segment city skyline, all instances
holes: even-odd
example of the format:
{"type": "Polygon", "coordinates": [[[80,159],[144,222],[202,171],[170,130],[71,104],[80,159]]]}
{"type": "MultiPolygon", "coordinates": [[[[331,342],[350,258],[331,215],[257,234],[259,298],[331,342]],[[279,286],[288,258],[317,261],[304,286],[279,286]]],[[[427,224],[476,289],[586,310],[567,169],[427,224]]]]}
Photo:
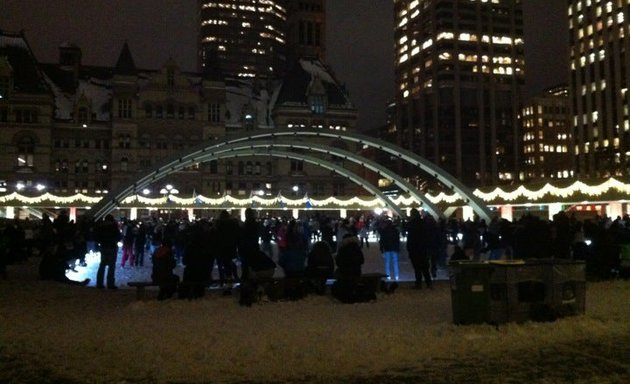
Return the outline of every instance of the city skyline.
{"type": "MultiPolygon", "coordinates": [[[[139,0],[131,3],[120,0],[90,2],[93,7],[86,7],[84,2],[77,0],[65,1],[61,4],[40,0],[5,0],[0,8],[0,28],[12,31],[25,30],[29,42],[38,60],[45,62],[58,62],[58,45],[68,41],[76,44],[83,50],[83,62],[90,65],[113,66],[124,43],[128,41],[135,63],[142,68],[157,68],[172,57],[184,71],[197,71],[197,39],[198,25],[196,0],[189,3],[171,0],[139,0]],[[101,33],[85,33],[96,30],[101,33]]],[[[371,6],[364,6],[365,2],[357,0],[327,1],[327,61],[341,83],[346,85],[351,99],[359,111],[358,129],[376,128],[385,124],[385,107],[393,98],[394,81],[393,38],[393,2],[389,0],[370,0],[371,6]]],[[[530,98],[544,89],[567,81],[567,55],[558,50],[568,50],[568,45],[563,46],[562,41],[568,40],[565,11],[566,6],[563,1],[530,0],[524,3],[526,58],[528,63],[525,96],[530,98]],[[546,35],[541,30],[549,31],[546,35]]]]}

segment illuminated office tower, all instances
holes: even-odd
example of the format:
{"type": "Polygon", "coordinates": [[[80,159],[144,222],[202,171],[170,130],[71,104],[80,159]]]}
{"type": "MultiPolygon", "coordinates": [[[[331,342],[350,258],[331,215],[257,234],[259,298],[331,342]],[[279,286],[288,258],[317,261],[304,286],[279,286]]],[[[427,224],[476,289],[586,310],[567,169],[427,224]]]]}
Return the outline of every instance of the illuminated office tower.
{"type": "Polygon", "coordinates": [[[287,17],[285,1],[279,0],[199,0],[200,23],[199,46],[199,61],[200,69],[204,71],[205,67],[218,65],[223,75],[231,77],[255,77],[260,78],[271,77],[283,70],[286,59],[286,23],[287,17]]]}
{"type": "Polygon", "coordinates": [[[630,2],[626,0],[569,0],[568,10],[570,37],[570,84],[572,123],[575,139],[575,151],[577,162],[577,174],[582,177],[602,177],[627,175],[630,170],[630,118],[628,88],[630,84],[630,2]]]}
{"type": "Polygon", "coordinates": [[[519,178],[524,181],[533,181],[545,179],[564,179],[574,177],[574,170],[572,148],[572,130],[570,124],[569,101],[567,85],[547,89],[543,94],[533,97],[531,101],[524,106],[522,114],[522,135],[523,139],[522,148],[524,164],[519,178]]]}
{"type": "MultiPolygon", "coordinates": [[[[485,185],[511,181],[518,177],[520,161],[520,137],[519,130],[520,94],[524,79],[524,51],[522,5],[520,0],[394,0],[395,26],[396,135],[398,143],[442,167],[469,186],[485,185]]],[[[414,170],[409,170],[409,176],[414,176],[414,170]]]]}

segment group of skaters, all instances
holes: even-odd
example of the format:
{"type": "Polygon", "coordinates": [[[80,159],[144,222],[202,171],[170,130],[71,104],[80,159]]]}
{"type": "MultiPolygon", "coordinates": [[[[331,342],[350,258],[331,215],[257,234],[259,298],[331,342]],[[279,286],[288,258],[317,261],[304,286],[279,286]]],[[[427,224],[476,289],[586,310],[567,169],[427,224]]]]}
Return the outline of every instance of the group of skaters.
{"type": "Polygon", "coordinates": [[[99,221],[81,220],[75,224],[63,210],[53,220],[45,214],[41,220],[5,220],[0,222],[0,278],[6,277],[6,265],[25,261],[37,251],[41,259],[40,278],[86,285],[90,280],[72,281],[66,277],[66,271],[78,265],[85,266],[85,254],[100,251],[101,258],[96,277],[96,287],[116,289],[115,267],[144,266],[146,255],[152,259],[152,277],[160,287],[160,299],[173,296],[179,286],[189,287],[188,295],[202,295],[204,287],[217,283],[229,294],[232,284],[273,276],[279,266],[287,278],[308,277],[318,293],[326,287],[321,283],[332,277],[340,279],[360,276],[364,259],[363,250],[371,245],[369,239],[375,239],[383,258],[383,272],[393,283],[400,279],[399,258],[403,251],[414,266],[414,288],[431,287],[439,268],[445,268],[448,262],[457,260],[538,259],[554,258],[586,261],[588,277],[602,279],[611,278],[623,272],[619,264],[620,248],[630,243],[630,216],[613,219],[601,215],[581,221],[561,211],[548,221],[532,215],[525,215],[513,222],[496,217],[487,223],[483,220],[436,219],[427,213],[412,209],[408,218],[392,218],[367,214],[346,218],[334,218],[318,215],[301,220],[285,218],[257,218],[254,210],[247,208],[244,221],[232,217],[228,211],[222,211],[217,217],[198,220],[194,222],[156,219],[119,221],[110,215],[99,221]],[[178,264],[185,269],[181,280],[173,271],[178,264]],[[119,243],[122,244],[122,258],[118,259],[119,243]],[[215,267],[218,272],[218,281],[212,278],[215,267]]]}

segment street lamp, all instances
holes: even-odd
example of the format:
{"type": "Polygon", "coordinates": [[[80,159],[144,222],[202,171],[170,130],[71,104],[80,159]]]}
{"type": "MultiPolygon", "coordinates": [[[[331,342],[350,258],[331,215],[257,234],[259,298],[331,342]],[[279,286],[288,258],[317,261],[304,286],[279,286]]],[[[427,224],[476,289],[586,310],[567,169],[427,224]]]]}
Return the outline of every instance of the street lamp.
{"type": "MultiPolygon", "coordinates": [[[[179,191],[170,184],[167,184],[164,188],[160,189],[160,194],[166,195],[165,196],[168,204],[170,202],[170,198],[171,196],[179,193],[179,191]]],[[[171,212],[169,208],[168,213],[168,219],[170,222],[171,216],[171,212]]]]}
{"type": "Polygon", "coordinates": [[[293,191],[295,196],[297,196],[299,190],[299,186],[298,185],[294,185],[292,188],[293,191]]]}
{"type": "Polygon", "coordinates": [[[166,195],[168,197],[179,193],[179,191],[170,184],[167,184],[165,187],[160,190],[160,194],[166,195]]]}

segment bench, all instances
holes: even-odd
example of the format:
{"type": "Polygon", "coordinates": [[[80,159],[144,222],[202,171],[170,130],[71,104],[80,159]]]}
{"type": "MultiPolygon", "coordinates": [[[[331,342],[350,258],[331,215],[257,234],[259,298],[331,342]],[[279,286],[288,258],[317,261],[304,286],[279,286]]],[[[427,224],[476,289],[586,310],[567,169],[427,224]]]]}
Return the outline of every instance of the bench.
{"type": "Polygon", "coordinates": [[[131,281],[127,283],[128,286],[137,288],[136,289],[136,299],[139,300],[144,300],[145,298],[145,288],[148,287],[154,286],[158,286],[157,284],[152,281],[131,281]]]}

